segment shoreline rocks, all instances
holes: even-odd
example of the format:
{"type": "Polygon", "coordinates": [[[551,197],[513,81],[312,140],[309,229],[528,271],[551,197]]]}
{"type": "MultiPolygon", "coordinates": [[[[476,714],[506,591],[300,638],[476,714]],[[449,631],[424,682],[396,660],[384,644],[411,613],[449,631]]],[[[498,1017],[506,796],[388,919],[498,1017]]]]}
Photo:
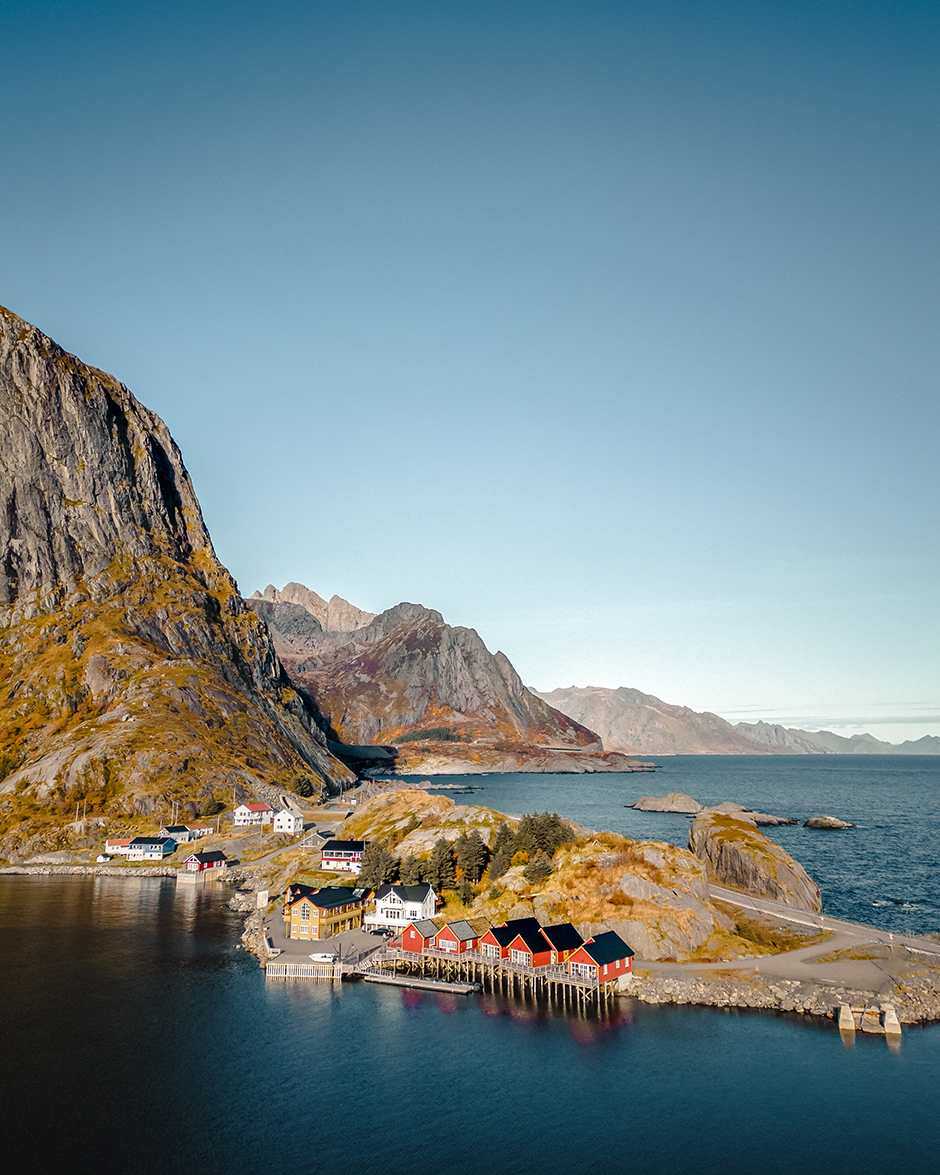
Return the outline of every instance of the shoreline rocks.
{"type": "Polygon", "coordinates": [[[625,805],[640,811],[677,813],[682,814],[698,814],[702,809],[702,805],[686,794],[674,792],[669,792],[663,797],[654,797],[646,796],[642,797],[632,805],[625,805]]]}
{"type": "Polygon", "coordinates": [[[855,828],[853,824],[841,820],[832,816],[820,816],[818,817],[812,817],[804,822],[803,827],[808,829],[829,830],[837,830],[855,828]]]}

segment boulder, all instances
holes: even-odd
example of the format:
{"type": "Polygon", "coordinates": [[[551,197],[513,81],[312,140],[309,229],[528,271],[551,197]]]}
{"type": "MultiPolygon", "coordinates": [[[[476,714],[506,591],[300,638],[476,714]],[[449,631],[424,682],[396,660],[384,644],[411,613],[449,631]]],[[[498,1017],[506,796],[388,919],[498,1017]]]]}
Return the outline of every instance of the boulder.
{"type": "Polygon", "coordinates": [[[851,823],[843,821],[833,816],[820,816],[818,817],[813,817],[804,822],[803,827],[811,829],[830,830],[848,829],[855,827],[851,823]]]}
{"type": "Polygon", "coordinates": [[[711,812],[698,815],[690,828],[689,849],[705,863],[710,878],[758,897],[764,897],[807,910],[819,911],[822,907],[819,889],[806,872],[786,851],[759,831],[750,821],[723,814],[711,812]]]}
{"type": "Polygon", "coordinates": [[[702,805],[689,796],[681,793],[669,792],[663,797],[642,797],[632,805],[625,805],[641,811],[660,812],[668,812],[684,814],[696,814],[702,810],[702,805]]]}

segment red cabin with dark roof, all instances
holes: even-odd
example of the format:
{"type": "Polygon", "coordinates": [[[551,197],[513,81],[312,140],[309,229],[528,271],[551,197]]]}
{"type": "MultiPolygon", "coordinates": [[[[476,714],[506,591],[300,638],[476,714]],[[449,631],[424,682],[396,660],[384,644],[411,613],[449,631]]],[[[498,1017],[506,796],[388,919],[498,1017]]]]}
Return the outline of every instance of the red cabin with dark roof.
{"type": "Polygon", "coordinates": [[[535,926],[527,925],[520,929],[509,942],[507,948],[507,957],[509,962],[535,968],[549,965],[553,962],[551,944],[543,935],[540,927],[536,921],[535,926]]]}
{"type": "Polygon", "coordinates": [[[569,974],[575,977],[592,979],[601,984],[615,980],[623,976],[632,974],[634,952],[614,931],[608,931],[592,938],[570,953],[567,963],[569,974]]]}
{"type": "Polygon", "coordinates": [[[537,919],[533,918],[509,920],[504,925],[490,928],[479,938],[479,948],[484,957],[493,960],[509,957],[509,945],[518,934],[532,930],[538,935],[540,928],[537,919]]]}
{"type": "Polygon", "coordinates": [[[565,964],[572,952],[582,945],[584,940],[575,927],[570,922],[541,928],[541,934],[549,943],[551,950],[551,964],[565,964]]]}

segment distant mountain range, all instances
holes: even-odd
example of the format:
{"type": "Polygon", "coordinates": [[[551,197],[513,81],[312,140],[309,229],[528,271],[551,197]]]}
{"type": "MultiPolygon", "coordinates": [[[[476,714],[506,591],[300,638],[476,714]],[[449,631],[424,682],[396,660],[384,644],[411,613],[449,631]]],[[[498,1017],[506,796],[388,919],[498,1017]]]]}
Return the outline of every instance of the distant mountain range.
{"type": "Polygon", "coordinates": [[[686,707],[676,706],[631,688],[572,687],[537,693],[544,701],[598,733],[606,750],[618,749],[630,754],[655,755],[688,754],[940,754],[940,736],[926,736],[897,745],[879,741],[869,734],[845,737],[826,731],[810,732],[761,722],[732,724],[710,712],[698,713],[686,707]]]}

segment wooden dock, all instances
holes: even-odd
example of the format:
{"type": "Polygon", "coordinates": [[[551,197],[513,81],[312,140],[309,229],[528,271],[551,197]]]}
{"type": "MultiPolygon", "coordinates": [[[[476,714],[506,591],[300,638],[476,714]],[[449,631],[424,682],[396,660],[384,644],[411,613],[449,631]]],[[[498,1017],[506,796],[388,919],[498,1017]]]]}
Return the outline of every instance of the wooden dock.
{"type": "Polygon", "coordinates": [[[418,986],[418,979],[440,988],[442,983],[469,986],[471,990],[496,993],[515,998],[540,997],[561,1008],[576,1010],[601,1007],[612,1003],[617,992],[612,982],[599,984],[594,980],[572,976],[561,966],[534,968],[501,960],[485,958],[477,952],[467,952],[459,956],[430,948],[419,954],[385,947],[371,955],[357,970],[365,978],[378,975],[407,980],[406,986],[418,986]]]}
{"type": "Polygon", "coordinates": [[[475,983],[450,982],[443,980],[403,974],[394,974],[372,971],[365,971],[361,973],[363,979],[368,982],[401,986],[418,989],[466,995],[481,990],[480,985],[475,983]]]}

